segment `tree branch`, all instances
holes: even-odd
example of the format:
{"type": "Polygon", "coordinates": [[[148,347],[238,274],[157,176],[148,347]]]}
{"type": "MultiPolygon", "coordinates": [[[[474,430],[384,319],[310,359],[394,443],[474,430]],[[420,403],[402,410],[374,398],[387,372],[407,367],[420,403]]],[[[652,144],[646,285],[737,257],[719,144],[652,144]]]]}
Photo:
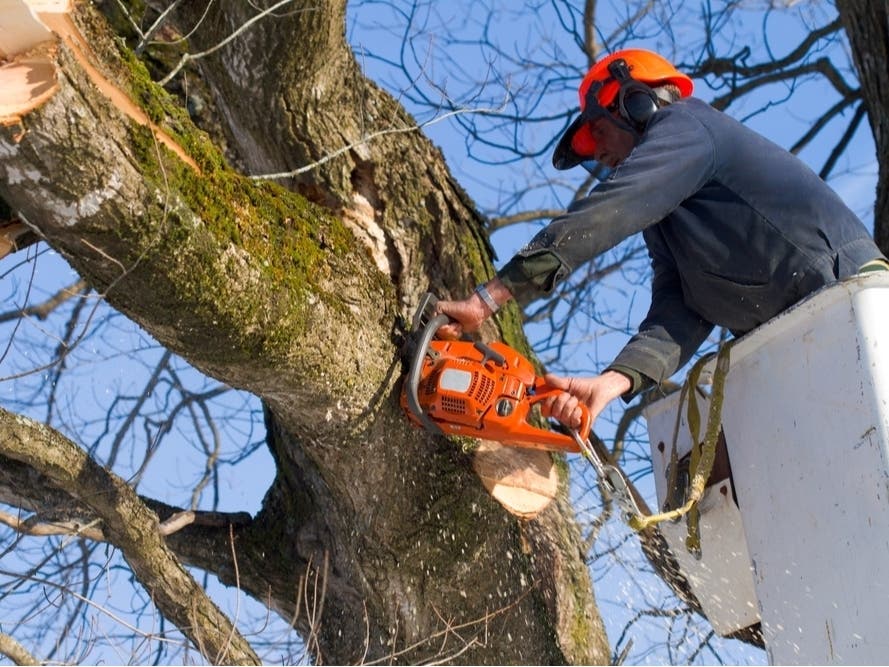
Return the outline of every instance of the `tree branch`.
{"type": "Polygon", "coordinates": [[[160,531],[157,516],[144,505],[135,492],[120,478],[101,467],[64,436],[46,426],[0,408],[0,453],[17,461],[25,462],[50,480],[55,486],[81,501],[103,520],[105,534],[122,552],[137,578],[147,590],[162,613],[180,628],[209,661],[236,664],[259,664],[259,659],[249,644],[188,573],[165,543],[160,531]]]}
{"type": "Polygon", "coordinates": [[[0,323],[7,322],[22,317],[36,317],[41,320],[45,320],[56,308],[74,296],[82,292],[86,289],[86,281],[81,279],[62,289],[48,299],[41,303],[32,305],[22,309],[15,309],[4,313],[0,313],[0,323]]]}
{"type": "Polygon", "coordinates": [[[5,655],[18,665],[35,665],[42,663],[35,657],[17,641],[12,637],[4,633],[0,633],[0,653],[5,655]]]}

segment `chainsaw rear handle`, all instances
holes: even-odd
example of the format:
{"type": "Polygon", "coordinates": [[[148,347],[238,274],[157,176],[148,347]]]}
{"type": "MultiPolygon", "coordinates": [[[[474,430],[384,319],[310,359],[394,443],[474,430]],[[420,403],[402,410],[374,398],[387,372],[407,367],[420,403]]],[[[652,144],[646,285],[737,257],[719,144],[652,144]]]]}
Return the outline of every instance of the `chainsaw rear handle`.
{"type": "MultiPolygon", "coordinates": [[[[586,404],[579,401],[578,406],[581,412],[581,423],[577,430],[563,424],[570,431],[574,432],[585,441],[588,439],[592,426],[591,414],[586,404]]],[[[534,394],[529,397],[529,404],[532,406],[551,397],[554,397],[564,392],[564,390],[553,387],[544,383],[537,387],[534,394]]]]}

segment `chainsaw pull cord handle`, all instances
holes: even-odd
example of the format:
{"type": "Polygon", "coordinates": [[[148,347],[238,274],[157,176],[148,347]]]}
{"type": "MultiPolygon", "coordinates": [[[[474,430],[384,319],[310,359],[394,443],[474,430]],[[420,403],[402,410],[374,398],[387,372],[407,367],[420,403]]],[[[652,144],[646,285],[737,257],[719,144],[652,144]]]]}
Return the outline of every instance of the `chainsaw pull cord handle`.
{"type": "Polygon", "coordinates": [[[437,424],[427,416],[420,406],[418,395],[418,390],[423,358],[427,353],[429,345],[440,327],[448,323],[450,319],[446,314],[439,314],[428,321],[418,342],[411,364],[408,379],[407,403],[413,413],[427,429],[436,434],[444,434],[437,424]]]}

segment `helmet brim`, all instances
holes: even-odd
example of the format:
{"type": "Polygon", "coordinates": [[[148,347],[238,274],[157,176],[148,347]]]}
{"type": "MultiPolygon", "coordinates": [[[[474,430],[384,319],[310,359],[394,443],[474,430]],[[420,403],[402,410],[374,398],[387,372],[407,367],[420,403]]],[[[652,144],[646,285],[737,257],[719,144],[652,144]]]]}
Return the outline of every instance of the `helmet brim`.
{"type": "Polygon", "coordinates": [[[632,132],[632,128],[616,119],[607,109],[597,103],[587,105],[578,117],[567,128],[560,139],[553,154],[553,164],[556,169],[565,170],[576,166],[582,162],[592,159],[596,152],[597,142],[591,129],[591,124],[599,118],[603,118],[621,127],[632,132]]]}
{"type": "Polygon", "coordinates": [[[591,157],[595,149],[595,142],[589,129],[587,119],[581,113],[568,127],[562,135],[554,151],[552,158],[553,166],[559,170],[565,170],[573,168],[591,157]],[[589,152],[583,156],[575,150],[575,138],[582,140],[584,146],[589,148],[589,152]],[[579,138],[578,133],[586,135],[579,138]]]}

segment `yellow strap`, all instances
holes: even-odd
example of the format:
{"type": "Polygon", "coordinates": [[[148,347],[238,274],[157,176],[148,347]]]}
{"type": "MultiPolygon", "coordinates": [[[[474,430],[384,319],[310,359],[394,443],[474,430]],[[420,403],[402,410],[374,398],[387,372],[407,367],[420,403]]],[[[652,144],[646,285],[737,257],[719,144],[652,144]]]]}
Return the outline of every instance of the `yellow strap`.
{"type": "Polygon", "coordinates": [[[703,444],[700,437],[701,419],[696,390],[703,364],[695,364],[694,372],[689,378],[690,385],[688,398],[687,419],[692,443],[691,447],[689,465],[689,491],[686,495],[687,501],[686,507],[687,511],[686,516],[687,528],[686,547],[688,551],[696,555],[700,553],[700,544],[698,498],[691,494],[692,483],[697,474],[702,456],[703,444]]]}
{"type": "Polygon", "coordinates": [[[631,527],[638,531],[665,521],[679,518],[686,514],[695,506],[702,496],[711,473],[715,461],[716,445],[721,425],[721,412],[723,403],[725,378],[730,366],[730,343],[723,343],[718,350],[716,365],[713,378],[707,424],[702,444],[699,438],[700,422],[695,391],[702,368],[709,358],[703,358],[694,365],[687,378],[689,403],[688,414],[689,426],[693,440],[692,457],[690,464],[690,488],[686,503],[681,507],[670,511],[648,516],[635,516],[628,522],[631,527]]]}
{"type": "MultiPolygon", "coordinates": [[[[681,387],[679,397],[678,406],[675,417],[672,435],[672,445],[670,449],[670,458],[667,469],[669,473],[667,481],[667,495],[664,506],[666,509],[668,501],[670,509],[674,509],[678,504],[679,500],[676,496],[679,482],[679,468],[680,459],[678,455],[678,435],[681,424],[681,406],[685,403],[685,399],[689,385],[686,381],[681,387]]],[[[684,487],[687,491],[688,480],[685,480],[684,487]]]]}
{"type": "Polygon", "coordinates": [[[858,269],[858,273],[865,273],[875,271],[882,271],[889,270],[889,263],[886,259],[878,258],[865,263],[858,269]]]}

